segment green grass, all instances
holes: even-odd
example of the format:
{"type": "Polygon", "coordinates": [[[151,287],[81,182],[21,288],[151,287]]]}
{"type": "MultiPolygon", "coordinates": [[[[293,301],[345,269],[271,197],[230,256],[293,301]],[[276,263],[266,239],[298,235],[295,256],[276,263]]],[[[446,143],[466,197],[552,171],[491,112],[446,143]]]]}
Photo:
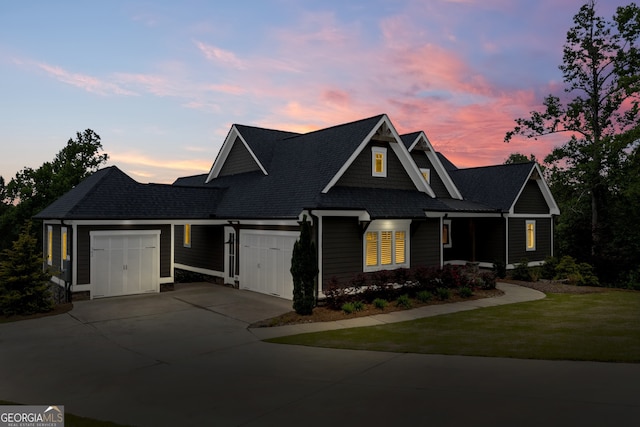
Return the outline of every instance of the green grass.
{"type": "MultiPolygon", "coordinates": [[[[96,420],[96,419],[78,416],[65,411],[64,418],[64,423],[65,427],[126,427],[128,426],[107,421],[96,420]]],[[[0,405],[21,405],[21,404],[8,401],[0,400],[0,405]]]]}
{"type": "Polygon", "coordinates": [[[337,330],[270,339],[269,342],[334,348],[416,353],[558,360],[573,360],[640,363],[640,292],[611,291],[593,294],[549,294],[544,300],[493,307],[380,326],[337,330]]]}

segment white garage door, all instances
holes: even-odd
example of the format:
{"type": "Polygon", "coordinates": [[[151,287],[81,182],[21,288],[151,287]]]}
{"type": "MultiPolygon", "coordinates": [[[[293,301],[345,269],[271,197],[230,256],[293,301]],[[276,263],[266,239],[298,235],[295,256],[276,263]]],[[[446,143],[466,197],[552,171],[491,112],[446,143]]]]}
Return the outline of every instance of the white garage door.
{"type": "Polygon", "coordinates": [[[293,281],[290,271],[293,247],[300,233],[290,232],[265,232],[240,230],[240,288],[277,296],[293,300],[293,281]]]}
{"type": "Polygon", "coordinates": [[[145,230],[132,232],[105,232],[101,231],[91,232],[91,281],[93,288],[91,294],[91,298],[137,294],[151,292],[159,292],[159,230],[145,230]]]}

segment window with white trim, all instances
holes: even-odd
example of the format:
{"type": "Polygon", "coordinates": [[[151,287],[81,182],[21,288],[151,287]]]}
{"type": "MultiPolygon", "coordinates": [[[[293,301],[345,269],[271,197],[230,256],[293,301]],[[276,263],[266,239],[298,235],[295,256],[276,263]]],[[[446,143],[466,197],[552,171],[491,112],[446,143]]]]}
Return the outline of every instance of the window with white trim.
{"type": "Polygon", "coordinates": [[[404,221],[397,224],[385,221],[383,224],[372,226],[365,232],[364,243],[364,271],[373,271],[383,269],[390,269],[409,266],[409,257],[406,250],[409,246],[409,231],[408,233],[409,222],[404,221]]]}
{"type": "Polygon", "coordinates": [[[428,184],[430,184],[430,169],[428,168],[420,168],[420,171],[423,177],[428,184]]]}
{"type": "Polygon", "coordinates": [[[372,152],[372,176],[377,177],[387,177],[387,151],[386,147],[381,147],[375,146],[371,148],[372,152]]]}
{"type": "Polygon", "coordinates": [[[61,270],[64,266],[64,261],[68,259],[69,254],[68,253],[68,234],[67,227],[61,227],[61,234],[60,232],[61,240],[61,270]]]}
{"type": "Polygon", "coordinates": [[[47,263],[48,265],[52,265],[53,255],[53,227],[51,226],[47,226],[47,263]]]}
{"type": "Polygon", "coordinates": [[[451,233],[451,220],[449,219],[444,219],[443,221],[442,232],[442,243],[444,248],[451,248],[452,246],[451,233]]]}
{"type": "Polygon", "coordinates": [[[526,251],[536,251],[536,220],[526,220],[526,251]]]}
{"type": "Polygon", "coordinates": [[[183,244],[184,247],[190,248],[191,246],[191,224],[184,224],[183,244]]]}

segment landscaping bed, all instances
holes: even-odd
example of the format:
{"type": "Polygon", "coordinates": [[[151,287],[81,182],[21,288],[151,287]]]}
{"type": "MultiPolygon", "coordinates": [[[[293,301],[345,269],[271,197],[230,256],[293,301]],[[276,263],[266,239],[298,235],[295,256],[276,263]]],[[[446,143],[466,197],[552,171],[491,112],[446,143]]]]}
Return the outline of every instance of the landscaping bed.
{"type": "Polygon", "coordinates": [[[373,303],[367,304],[363,304],[363,309],[349,313],[324,306],[315,307],[312,314],[306,316],[300,315],[292,311],[276,317],[253,323],[249,327],[253,328],[262,327],[271,327],[307,323],[334,321],[343,320],[410,309],[431,305],[444,304],[500,296],[504,293],[498,289],[492,289],[484,290],[481,289],[473,291],[473,295],[466,298],[454,293],[447,299],[441,300],[434,298],[424,302],[414,298],[409,298],[410,307],[399,305],[394,301],[388,303],[383,309],[377,308],[373,303]]]}

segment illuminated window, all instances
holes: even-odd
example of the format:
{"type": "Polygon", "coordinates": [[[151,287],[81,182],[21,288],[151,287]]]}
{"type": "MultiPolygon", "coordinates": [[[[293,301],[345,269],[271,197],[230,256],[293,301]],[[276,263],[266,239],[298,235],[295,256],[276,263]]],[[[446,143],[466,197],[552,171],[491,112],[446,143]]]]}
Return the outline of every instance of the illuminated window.
{"type": "Polygon", "coordinates": [[[372,147],[372,176],[377,177],[387,177],[387,166],[386,155],[387,149],[384,147],[372,147]]]}
{"type": "Polygon", "coordinates": [[[421,168],[420,170],[423,177],[428,184],[430,184],[430,169],[426,168],[421,168]]]}
{"type": "Polygon", "coordinates": [[[443,247],[447,248],[451,248],[452,246],[451,233],[451,220],[443,220],[442,235],[442,241],[443,247]]]}
{"type": "Polygon", "coordinates": [[[406,256],[405,247],[406,247],[405,243],[405,239],[406,235],[405,231],[395,231],[395,260],[396,264],[404,264],[406,256]]]}
{"type": "Polygon", "coordinates": [[[367,231],[365,234],[365,246],[364,250],[365,264],[365,271],[402,267],[408,267],[407,243],[408,235],[407,229],[400,229],[396,230],[388,229],[373,231],[367,231]]]}
{"type": "Polygon", "coordinates": [[[68,259],[68,235],[67,228],[62,226],[61,231],[61,260],[64,261],[68,259]]]}
{"type": "Polygon", "coordinates": [[[536,251],[536,230],[535,228],[536,224],[535,220],[526,220],[526,251],[536,251]]]}
{"type": "Polygon", "coordinates": [[[47,263],[48,265],[52,265],[53,255],[53,227],[51,226],[47,226],[47,263]]]}
{"type": "Polygon", "coordinates": [[[191,247],[191,225],[189,224],[185,224],[184,226],[183,245],[185,247],[191,247]]]}
{"type": "Polygon", "coordinates": [[[366,266],[378,266],[378,232],[366,232],[366,266]]]}

